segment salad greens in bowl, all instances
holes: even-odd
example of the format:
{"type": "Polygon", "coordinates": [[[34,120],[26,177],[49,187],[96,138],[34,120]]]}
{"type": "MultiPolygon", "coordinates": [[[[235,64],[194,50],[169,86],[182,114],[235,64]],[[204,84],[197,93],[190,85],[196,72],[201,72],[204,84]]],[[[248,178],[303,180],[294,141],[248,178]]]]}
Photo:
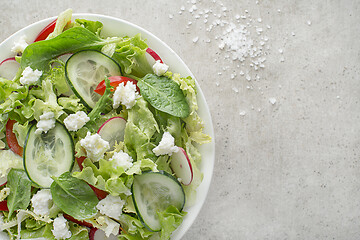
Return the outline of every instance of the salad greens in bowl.
{"type": "Polygon", "coordinates": [[[213,129],[210,114],[204,97],[193,75],[181,59],[163,42],[147,31],[126,21],[106,16],[93,14],[72,14],[72,10],[66,10],[57,17],[35,23],[19,31],[0,44],[0,210],[0,239],[98,239],[102,238],[135,239],[180,239],[195,219],[203,204],[210,184],[214,161],[214,148],[213,129]]]}

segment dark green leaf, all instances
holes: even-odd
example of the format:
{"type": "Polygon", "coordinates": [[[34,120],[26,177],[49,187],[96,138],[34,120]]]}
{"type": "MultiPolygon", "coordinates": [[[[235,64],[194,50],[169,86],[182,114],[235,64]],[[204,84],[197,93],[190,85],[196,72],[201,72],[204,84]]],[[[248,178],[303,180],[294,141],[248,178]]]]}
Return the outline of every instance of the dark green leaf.
{"type": "Polygon", "coordinates": [[[87,183],[81,180],[71,176],[71,175],[68,171],[57,178],[55,178],[50,188],[54,203],[62,210],[76,219],[81,220],[87,219],[92,217],[96,215],[97,211],[96,207],[98,200],[94,192],[87,183]]]}
{"type": "Polygon", "coordinates": [[[30,202],[31,192],[31,182],[26,174],[24,170],[15,169],[11,169],[9,173],[8,172],[7,181],[8,179],[7,185],[10,189],[10,193],[7,199],[7,204],[9,211],[8,219],[10,219],[14,211],[20,209],[26,209],[28,206],[30,202]]]}
{"type": "Polygon", "coordinates": [[[190,112],[188,103],[182,91],[177,83],[170,79],[166,77],[160,77],[156,75],[152,74],[148,74],[139,81],[137,85],[139,88],[142,96],[156,109],[169,114],[173,116],[184,118],[188,116],[190,112]]]}
{"type": "Polygon", "coordinates": [[[121,41],[121,39],[114,39],[106,40],[102,39],[87,29],[82,27],[75,27],[66,31],[54,38],[49,40],[41,41],[36,42],[29,45],[24,51],[21,60],[21,68],[23,69],[29,66],[33,69],[44,70],[49,69],[49,61],[54,58],[66,53],[73,53],[82,50],[101,50],[102,46],[107,44],[121,41]]]}

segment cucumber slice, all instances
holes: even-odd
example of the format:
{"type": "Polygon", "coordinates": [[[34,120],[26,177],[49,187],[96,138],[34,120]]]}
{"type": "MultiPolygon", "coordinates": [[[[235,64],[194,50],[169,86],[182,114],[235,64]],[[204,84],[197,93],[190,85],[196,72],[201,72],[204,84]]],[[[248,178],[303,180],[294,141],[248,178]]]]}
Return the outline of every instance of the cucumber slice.
{"type": "Polygon", "coordinates": [[[63,173],[71,170],[74,163],[74,144],[72,138],[65,127],[60,123],[56,121],[55,127],[47,132],[48,133],[35,134],[36,126],[35,124],[30,128],[25,142],[23,158],[24,166],[26,172],[28,176],[34,183],[43,188],[49,188],[53,181],[52,176],[58,177],[63,173]]]}
{"type": "Polygon", "coordinates": [[[171,205],[175,206],[180,212],[183,208],[185,203],[185,196],[184,191],[180,183],[171,175],[163,171],[155,172],[150,171],[148,172],[144,172],[140,175],[135,175],[132,187],[132,197],[136,211],[141,221],[145,227],[152,231],[160,231],[161,227],[157,212],[162,212],[171,205]]]}
{"type": "Polygon", "coordinates": [[[94,91],[99,83],[104,80],[105,76],[116,76],[121,75],[121,71],[120,67],[113,59],[102,53],[94,50],[88,50],[84,51],[81,51],[74,54],[67,60],[65,67],[65,73],[68,83],[77,97],[79,97],[84,105],[88,108],[92,109],[101,96],[94,91]]]}

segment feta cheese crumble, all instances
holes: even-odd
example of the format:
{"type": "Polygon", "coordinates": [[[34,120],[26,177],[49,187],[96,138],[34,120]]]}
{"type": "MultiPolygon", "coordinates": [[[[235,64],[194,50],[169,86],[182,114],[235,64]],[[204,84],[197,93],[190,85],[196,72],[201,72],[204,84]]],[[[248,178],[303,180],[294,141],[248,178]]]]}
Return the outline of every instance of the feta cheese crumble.
{"type": "Polygon", "coordinates": [[[71,237],[72,235],[70,231],[69,232],[69,227],[67,223],[67,220],[62,216],[64,215],[59,215],[58,217],[54,219],[53,224],[53,230],[51,230],[53,234],[56,239],[66,239],[71,237]]]}
{"type": "Polygon", "coordinates": [[[113,218],[119,220],[119,218],[122,213],[122,209],[125,203],[125,200],[123,200],[118,196],[107,195],[104,199],[100,200],[96,207],[100,212],[100,213],[113,218]]]}
{"type": "Polygon", "coordinates": [[[114,109],[118,108],[121,104],[125,106],[128,110],[134,106],[139,95],[137,91],[136,90],[136,85],[131,82],[127,82],[126,84],[124,83],[119,84],[116,89],[113,96],[113,107],[114,109]]]}
{"type": "Polygon", "coordinates": [[[109,142],[106,141],[102,139],[100,135],[96,133],[92,135],[90,134],[92,133],[88,132],[85,138],[80,140],[80,144],[86,151],[88,159],[89,158],[94,161],[99,161],[100,158],[102,158],[105,152],[110,149],[110,147],[109,142]]]}
{"type": "Polygon", "coordinates": [[[117,168],[118,167],[122,167],[124,170],[125,171],[132,167],[133,165],[133,160],[131,156],[130,156],[126,153],[121,150],[122,151],[116,152],[115,152],[113,156],[108,160],[114,162],[113,166],[117,168]]]}
{"type": "Polygon", "coordinates": [[[53,112],[44,112],[40,117],[40,119],[37,124],[36,126],[37,128],[35,132],[35,134],[39,134],[43,132],[47,133],[49,130],[55,127],[55,116],[53,112]]]}
{"type": "Polygon", "coordinates": [[[161,76],[165,74],[168,70],[169,66],[165,64],[160,62],[160,60],[157,60],[153,66],[152,68],[154,72],[157,76],[161,76]]]}
{"type": "Polygon", "coordinates": [[[39,190],[31,199],[31,202],[34,210],[33,210],[35,214],[37,214],[41,216],[49,215],[50,213],[50,209],[53,203],[52,200],[52,196],[50,190],[51,189],[41,189],[43,190],[39,190]]]}
{"type": "Polygon", "coordinates": [[[86,114],[84,111],[79,111],[74,114],[71,114],[64,119],[64,123],[66,127],[69,131],[76,131],[84,126],[90,119],[86,114]]]}
{"type": "Polygon", "coordinates": [[[29,85],[34,84],[39,80],[42,75],[43,72],[36,69],[34,70],[29,66],[27,67],[26,67],[22,73],[22,75],[20,79],[20,83],[23,85],[29,85]]]}
{"type": "Polygon", "coordinates": [[[11,51],[17,54],[20,53],[22,53],[28,45],[28,43],[26,41],[26,36],[24,35],[20,37],[18,41],[14,42],[14,46],[11,49],[11,51]]]}
{"type": "Polygon", "coordinates": [[[164,132],[164,133],[160,142],[158,146],[153,149],[153,153],[154,152],[156,156],[163,155],[167,155],[171,156],[172,154],[173,153],[178,151],[178,147],[174,145],[174,137],[168,132],[164,132]]]}

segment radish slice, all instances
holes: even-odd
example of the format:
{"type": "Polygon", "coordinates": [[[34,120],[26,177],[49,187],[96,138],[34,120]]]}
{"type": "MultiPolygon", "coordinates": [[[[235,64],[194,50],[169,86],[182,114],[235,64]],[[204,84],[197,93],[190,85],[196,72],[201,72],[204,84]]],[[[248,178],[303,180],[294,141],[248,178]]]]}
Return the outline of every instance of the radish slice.
{"type": "Polygon", "coordinates": [[[99,229],[95,228],[91,228],[89,234],[89,240],[116,240],[118,239],[115,235],[111,234],[108,238],[105,234],[105,232],[99,229]]]}
{"type": "Polygon", "coordinates": [[[158,60],[162,63],[163,63],[162,59],[160,57],[155,51],[150,48],[147,48],[146,52],[153,57],[155,61],[159,61],[158,60]]]}
{"type": "Polygon", "coordinates": [[[15,57],[11,57],[4,60],[0,63],[0,71],[1,77],[3,77],[7,79],[12,79],[15,77],[20,65],[15,59],[15,57]]]}
{"type": "Polygon", "coordinates": [[[177,152],[172,154],[171,159],[171,167],[177,177],[180,178],[180,182],[184,184],[184,185],[188,185],[192,182],[193,176],[193,172],[191,163],[189,158],[186,152],[183,148],[179,147],[178,146],[179,150],[177,152]]]}
{"type": "Polygon", "coordinates": [[[126,121],[124,118],[120,117],[113,117],[106,121],[99,129],[97,133],[105,140],[109,142],[111,148],[113,149],[114,145],[115,145],[115,141],[119,143],[120,141],[124,141],[124,135],[125,131],[126,121]]]}
{"type": "Polygon", "coordinates": [[[1,177],[0,178],[0,187],[4,186],[7,182],[7,177],[5,176],[1,177]]]}

